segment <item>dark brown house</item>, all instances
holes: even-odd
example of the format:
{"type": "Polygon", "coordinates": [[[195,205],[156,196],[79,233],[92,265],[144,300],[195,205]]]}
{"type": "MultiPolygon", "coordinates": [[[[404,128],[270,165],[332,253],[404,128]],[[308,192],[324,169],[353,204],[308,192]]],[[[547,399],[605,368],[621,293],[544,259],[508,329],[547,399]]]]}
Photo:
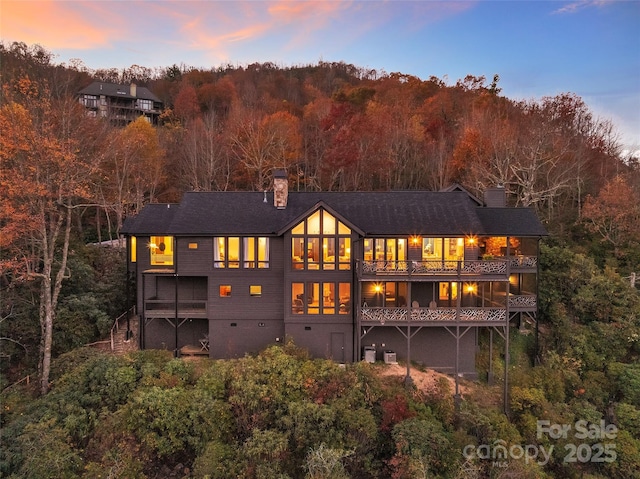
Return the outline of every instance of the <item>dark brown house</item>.
{"type": "Polygon", "coordinates": [[[524,325],[535,322],[537,307],[537,271],[538,241],[547,233],[531,209],[505,207],[505,191],[500,188],[488,191],[489,207],[458,187],[442,192],[414,191],[382,192],[289,192],[284,172],[277,172],[272,192],[188,192],[179,204],[151,204],[125,223],[123,232],[128,239],[129,271],[135,277],[141,348],[160,348],[178,351],[182,348],[200,348],[212,358],[231,358],[245,355],[289,338],[316,357],[332,358],[340,362],[407,359],[444,372],[474,377],[479,332],[486,327],[504,337],[509,324],[524,325]]]}
{"type": "Polygon", "coordinates": [[[157,124],[163,107],[161,100],[145,87],[140,87],[135,84],[125,85],[101,82],[94,82],[78,93],[79,102],[86,108],[89,115],[96,117],[105,118],[115,124],[124,126],[142,116],[153,125],[157,124]]]}

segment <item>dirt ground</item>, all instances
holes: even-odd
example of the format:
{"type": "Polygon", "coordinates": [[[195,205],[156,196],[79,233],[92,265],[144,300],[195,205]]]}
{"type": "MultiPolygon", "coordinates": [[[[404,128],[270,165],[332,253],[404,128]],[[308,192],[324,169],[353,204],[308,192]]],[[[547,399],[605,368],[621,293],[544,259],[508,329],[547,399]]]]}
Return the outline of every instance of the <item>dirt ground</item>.
{"type": "MultiPolygon", "coordinates": [[[[432,390],[440,378],[445,378],[450,384],[452,392],[455,392],[455,379],[454,377],[431,370],[421,370],[412,367],[410,370],[410,375],[415,385],[419,390],[428,391],[432,390]]],[[[406,365],[396,364],[385,364],[380,367],[380,373],[384,376],[397,376],[400,380],[404,380],[406,373],[406,365]]],[[[469,392],[469,387],[465,385],[460,380],[459,387],[459,391],[462,396],[469,392]]]]}

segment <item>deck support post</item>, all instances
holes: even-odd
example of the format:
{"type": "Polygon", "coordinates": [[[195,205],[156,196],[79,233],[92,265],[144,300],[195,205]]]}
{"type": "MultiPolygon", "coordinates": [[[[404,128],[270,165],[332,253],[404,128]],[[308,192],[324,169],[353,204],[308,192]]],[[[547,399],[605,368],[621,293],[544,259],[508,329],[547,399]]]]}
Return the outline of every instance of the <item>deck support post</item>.
{"type": "Polygon", "coordinates": [[[178,318],[178,276],[177,271],[174,275],[175,283],[175,340],[174,357],[179,357],[178,338],[179,337],[178,332],[179,325],[178,318]]]}

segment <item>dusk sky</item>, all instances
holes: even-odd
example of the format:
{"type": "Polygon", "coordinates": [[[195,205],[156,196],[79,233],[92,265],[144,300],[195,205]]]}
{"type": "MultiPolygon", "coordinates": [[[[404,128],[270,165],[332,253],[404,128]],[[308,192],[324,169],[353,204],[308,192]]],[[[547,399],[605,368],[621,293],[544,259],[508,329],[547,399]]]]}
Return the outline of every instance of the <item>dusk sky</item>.
{"type": "Polygon", "coordinates": [[[256,62],[271,62],[282,67],[341,61],[380,72],[412,74],[426,80],[433,75],[451,85],[468,74],[487,77],[488,82],[498,73],[503,96],[513,99],[537,99],[570,91],[582,97],[597,118],[612,120],[625,147],[640,148],[640,1],[583,0],[577,1],[311,1],[213,1],[209,0],[191,1],[62,1],[0,0],[0,37],[5,44],[15,41],[40,45],[55,55],[54,63],[67,63],[78,58],[90,69],[137,66],[166,67],[174,64],[208,69],[228,64],[242,66],[256,62]]]}

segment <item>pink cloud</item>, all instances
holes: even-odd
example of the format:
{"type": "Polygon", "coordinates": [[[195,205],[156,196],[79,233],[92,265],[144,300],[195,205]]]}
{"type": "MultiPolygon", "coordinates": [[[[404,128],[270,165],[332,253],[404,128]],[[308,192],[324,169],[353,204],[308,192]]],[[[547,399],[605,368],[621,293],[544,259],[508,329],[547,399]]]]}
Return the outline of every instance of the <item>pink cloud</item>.
{"type": "Polygon", "coordinates": [[[38,44],[53,49],[69,48],[80,49],[89,49],[107,45],[112,37],[117,36],[118,29],[114,27],[114,22],[105,21],[104,17],[91,15],[87,9],[91,4],[87,3],[45,0],[33,1],[24,1],[2,0],[2,35],[5,40],[20,41],[29,44],[38,44]]]}

